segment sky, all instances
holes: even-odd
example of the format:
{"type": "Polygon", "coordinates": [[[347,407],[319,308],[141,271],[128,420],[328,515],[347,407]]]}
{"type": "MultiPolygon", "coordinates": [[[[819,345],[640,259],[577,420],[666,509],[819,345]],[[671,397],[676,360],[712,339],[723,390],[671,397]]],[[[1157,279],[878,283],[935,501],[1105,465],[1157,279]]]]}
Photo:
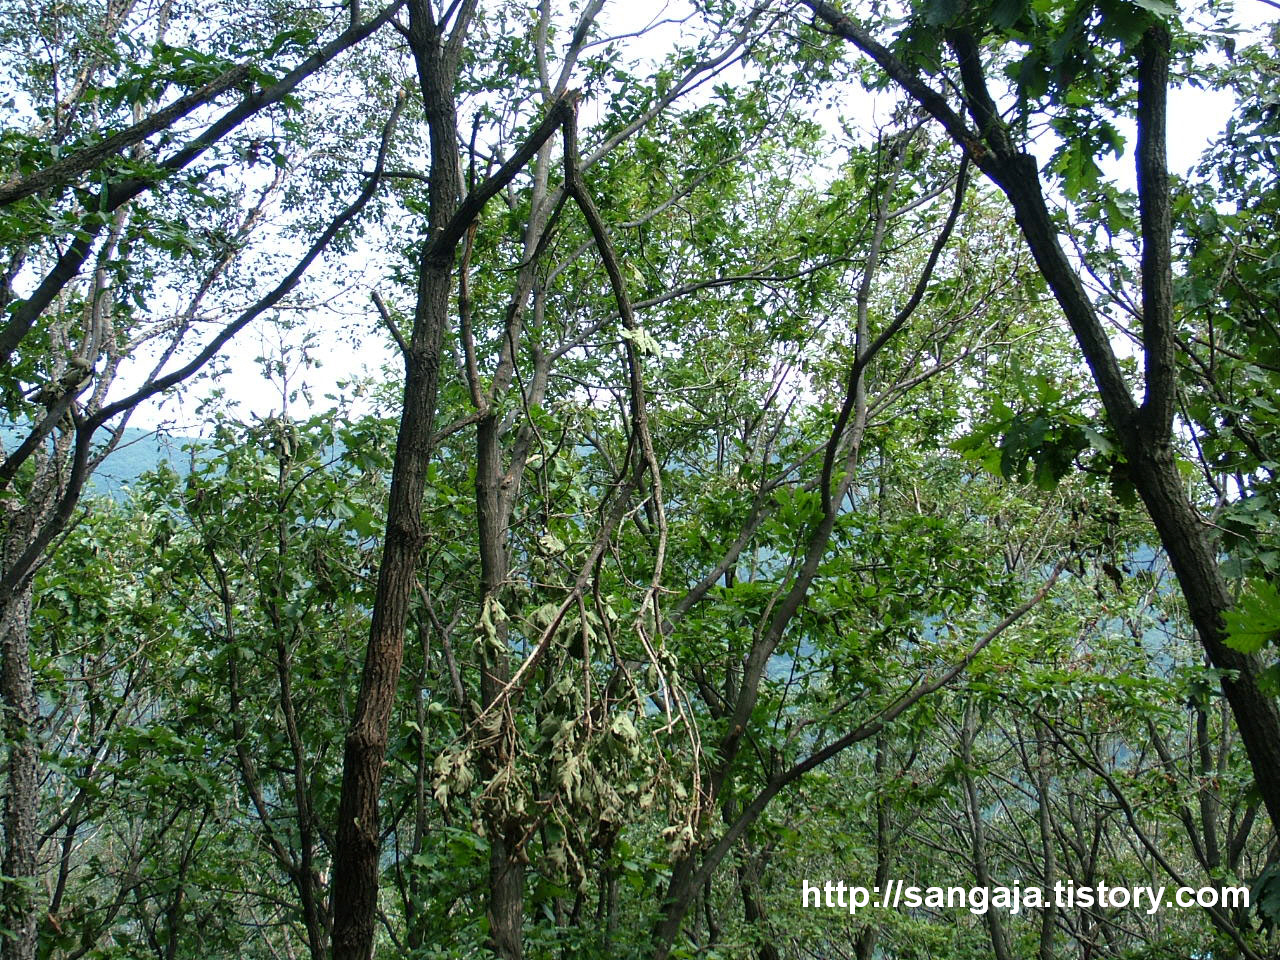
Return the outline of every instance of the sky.
{"type": "MultiPolygon", "coordinates": [[[[265,417],[286,410],[295,418],[329,409],[342,383],[355,377],[385,378],[384,367],[399,363],[365,293],[344,297],[339,287],[330,285],[329,292],[342,309],[318,310],[309,326],[312,340],[303,362],[299,334],[284,334],[269,324],[260,323],[242,332],[228,350],[218,378],[199,381],[177,395],[153,401],[136,411],[132,426],[163,427],[179,435],[201,433],[201,403],[216,386],[237,403],[235,414],[242,418],[265,417]],[[266,378],[259,358],[283,355],[290,359],[289,390],[306,387],[286,401],[280,383],[266,378]]],[[[1222,131],[1231,109],[1231,97],[1226,93],[1184,87],[1170,92],[1169,168],[1177,173],[1191,168],[1210,141],[1222,131]]],[[[610,1],[601,16],[602,29],[613,35],[638,32],[659,16],[677,17],[683,13],[683,3],[669,2],[656,16],[652,5],[610,1]]],[[[1246,31],[1257,30],[1277,19],[1277,10],[1262,0],[1237,0],[1236,23],[1246,31]]],[[[347,289],[361,289],[373,264],[358,250],[340,264],[331,265],[329,275],[341,275],[347,289]]],[[[1103,171],[1122,185],[1134,184],[1132,148],[1119,158],[1106,158],[1103,171]]],[[[631,56],[660,56],[677,25],[655,30],[642,46],[629,48],[631,56]]],[[[865,104],[858,120],[869,130],[887,110],[883,96],[879,101],[863,96],[848,99],[865,104]]],[[[591,104],[584,104],[581,117],[588,126],[594,118],[591,104]]],[[[1053,144],[1044,144],[1039,150],[1047,156],[1053,144]]],[[[1120,130],[1132,142],[1132,128],[1120,130]]]]}

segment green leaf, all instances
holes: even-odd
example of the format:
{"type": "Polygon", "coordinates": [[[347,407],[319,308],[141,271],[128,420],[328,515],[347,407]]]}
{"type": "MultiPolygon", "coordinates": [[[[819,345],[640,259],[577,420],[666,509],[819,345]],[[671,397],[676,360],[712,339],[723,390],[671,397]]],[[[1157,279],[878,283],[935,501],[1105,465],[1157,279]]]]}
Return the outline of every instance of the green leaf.
{"type": "Polygon", "coordinates": [[[1136,6],[1162,17],[1176,17],[1178,13],[1177,9],[1174,5],[1163,0],[1133,0],[1136,6]]]}
{"type": "Polygon", "coordinates": [[[1023,16],[1027,8],[1027,0],[996,0],[991,9],[991,21],[1003,29],[1009,29],[1023,16]]]}
{"type": "Polygon", "coordinates": [[[1272,925],[1280,923],[1280,865],[1272,864],[1260,874],[1251,891],[1251,900],[1255,903],[1260,914],[1272,925]]]}
{"type": "Polygon", "coordinates": [[[1235,607],[1227,612],[1224,618],[1228,633],[1226,643],[1234,649],[1245,654],[1256,653],[1268,644],[1280,640],[1280,592],[1270,581],[1252,580],[1235,607]]]}

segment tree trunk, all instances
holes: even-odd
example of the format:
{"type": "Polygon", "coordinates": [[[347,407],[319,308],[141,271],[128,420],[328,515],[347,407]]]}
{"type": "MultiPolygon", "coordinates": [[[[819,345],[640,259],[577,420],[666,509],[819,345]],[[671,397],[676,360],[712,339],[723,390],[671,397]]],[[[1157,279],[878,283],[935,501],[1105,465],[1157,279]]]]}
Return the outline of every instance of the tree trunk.
{"type": "MultiPolygon", "coordinates": [[[[3,877],[0,881],[0,930],[0,960],[34,960],[37,950],[37,824],[40,780],[38,731],[39,709],[31,663],[30,620],[32,605],[32,581],[28,578],[21,581],[0,606],[0,706],[4,739],[7,789],[4,804],[3,877]]],[[[6,572],[24,555],[60,492],[56,465],[66,453],[68,439],[62,437],[53,458],[42,459],[25,504],[7,506],[0,557],[6,572]]]]}
{"type": "Polygon", "coordinates": [[[6,608],[4,621],[0,626],[3,662],[0,672],[0,693],[3,699],[7,786],[4,808],[5,836],[0,921],[7,933],[0,938],[0,956],[7,960],[34,960],[36,953],[36,922],[35,883],[37,843],[36,818],[38,807],[38,747],[36,738],[37,704],[30,662],[29,621],[31,590],[28,584],[6,608]]]}
{"type": "Polygon", "coordinates": [[[407,619],[424,535],[420,509],[431,455],[443,334],[449,320],[454,257],[460,232],[454,220],[460,205],[462,182],[458,159],[455,90],[459,53],[475,2],[462,3],[449,34],[435,19],[429,0],[409,2],[409,43],[415,58],[430,135],[429,234],[421,252],[412,335],[404,353],[406,372],[404,399],[393,464],[386,533],[359,696],[346,742],[334,861],[333,902],[333,960],[368,960],[372,957],[378,893],[380,836],[378,802],[390,720],[403,656],[407,619]]]}
{"type": "Polygon", "coordinates": [[[391,715],[403,653],[405,629],[423,534],[420,515],[436,403],[440,334],[426,329],[414,338],[413,353],[407,360],[405,399],[393,468],[387,528],[359,697],[346,742],[334,864],[333,903],[333,960],[368,960],[372,954],[379,882],[379,828],[378,799],[391,715]]]}
{"type": "MultiPolygon", "coordinates": [[[[1048,733],[1037,724],[1035,731],[1037,747],[1035,776],[1038,820],[1041,843],[1042,873],[1042,889],[1051,890],[1057,881],[1056,847],[1050,801],[1052,786],[1051,756],[1048,747],[1048,733]]],[[[1055,940],[1058,909],[1055,902],[1042,909],[1040,919],[1041,927],[1038,951],[1039,960],[1056,960],[1055,940]]]]}
{"type": "MultiPolygon", "coordinates": [[[[780,954],[775,944],[770,941],[769,937],[767,909],[759,889],[759,871],[756,856],[751,850],[747,849],[740,852],[738,868],[738,882],[744,910],[744,918],[749,930],[753,931],[753,937],[759,944],[756,960],[780,960],[780,954]]],[[[710,889],[710,878],[706,884],[710,889]]]]}
{"type": "Polygon", "coordinates": [[[1139,60],[1138,175],[1143,241],[1143,337],[1146,366],[1146,398],[1137,408],[1119,376],[1117,362],[1091,302],[1061,250],[1042,195],[1034,160],[1024,154],[1001,162],[996,181],[1009,197],[1037,262],[1067,316],[1093,374],[1108,415],[1120,439],[1133,482],[1153,522],[1187,602],[1190,618],[1213,665],[1224,672],[1220,682],[1234,715],[1261,794],[1273,824],[1280,824],[1280,716],[1274,700],[1259,688],[1260,660],[1228,647],[1223,614],[1233,605],[1205,526],[1190,501],[1177,468],[1172,441],[1174,370],[1170,243],[1170,201],[1165,155],[1169,38],[1164,27],[1152,28],[1142,42],[1139,60]]]}
{"type": "MultiPolygon", "coordinates": [[[[982,808],[972,770],[973,761],[972,748],[978,733],[974,707],[971,703],[966,705],[960,740],[963,780],[976,886],[991,890],[992,882],[987,858],[986,837],[982,808]]],[[[1014,960],[1000,910],[990,908],[982,916],[988,929],[994,960],[1014,960]]]]}
{"type": "MultiPolygon", "coordinates": [[[[393,465],[386,534],[359,697],[346,743],[334,869],[334,960],[367,960],[371,958],[379,881],[379,827],[378,800],[389,725],[403,654],[405,631],[423,536],[421,507],[436,412],[441,344],[448,315],[452,258],[425,259],[419,273],[417,305],[410,349],[405,357],[406,377],[404,400],[393,465]]],[[[459,189],[455,151],[448,149],[445,161],[433,150],[432,179],[433,215],[437,195],[449,197],[445,219],[453,213],[459,189]],[[451,180],[451,189],[444,191],[438,180],[451,180]]],[[[432,141],[434,149],[442,113],[453,114],[452,85],[449,81],[447,107],[429,102],[427,112],[433,114],[432,141]]],[[[419,4],[410,4],[411,23],[419,23],[419,4]]]]}
{"type": "Polygon", "coordinates": [[[1219,568],[1216,555],[1204,532],[1205,526],[1184,493],[1170,442],[1151,442],[1137,429],[1125,450],[1138,491],[1150,514],[1186,600],[1190,618],[1214,667],[1223,672],[1220,683],[1235,719],[1261,795],[1273,824],[1280,824],[1280,716],[1274,699],[1262,691],[1257,682],[1262,665],[1256,656],[1243,654],[1227,645],[1223,615],[1233,604],[1219,568]]]}
{"type": "MultiPolygon", "coordinates": [[[[888,883],[894,860],[889,809],[885,799],[884,775],[887,763],[887,736],[882,732],[876,736],[874,753],[876,836],[876,867],[874,883],[879,888],[884,888],[888,883]]],[[[855,957],[859,960],[873,960],[879,939],[880,925],[873,919],[864,925],[855,940],[855,957]]]]}
{"type": "MultiPolygon", "coordinates": [[[[506,542],[508,531],[504,473],[498,439],[498,415],[492,411],[478,424],[476,478],[477,516],[483,603],[502,606],[508,569],[506,542]]],[[[506,822],[505,816],[489,817],[490,850],[488,908],[491,950],[503,960],[521,960],[524,901],[524,868],[517,858],[522,832],[518,824],[506,822]]],[[[504,694],[510,675],[507,618],[494,616],[494,635],[483,643],[480,690],[482,711],[491,709],[504,694]]],[[[509,728],[504,709],[496,707],[503,720],[499,731],[481,752],[481,778],[490,779],[509,762],[515,732],[509,728]]]]}

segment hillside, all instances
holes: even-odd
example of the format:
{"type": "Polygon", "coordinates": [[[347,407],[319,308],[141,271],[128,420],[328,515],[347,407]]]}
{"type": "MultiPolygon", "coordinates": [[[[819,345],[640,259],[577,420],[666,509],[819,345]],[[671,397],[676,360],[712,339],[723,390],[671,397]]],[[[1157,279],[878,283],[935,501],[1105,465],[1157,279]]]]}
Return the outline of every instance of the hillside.
{"type": "MultiPolygon", "coordinates": [[[[189,470],[190,453],[183,449],[193,439],[140,428],[127,428],[121,442],[88,481],[86,493],[91,496],[107,496],[118,499],[123,498],[129,486],[145,473],[165,461],[182,475],[189,470]]],[[[10,423],[0,424],[0,439],[7,452],[24,436],[22,425],[10,423]]]]}

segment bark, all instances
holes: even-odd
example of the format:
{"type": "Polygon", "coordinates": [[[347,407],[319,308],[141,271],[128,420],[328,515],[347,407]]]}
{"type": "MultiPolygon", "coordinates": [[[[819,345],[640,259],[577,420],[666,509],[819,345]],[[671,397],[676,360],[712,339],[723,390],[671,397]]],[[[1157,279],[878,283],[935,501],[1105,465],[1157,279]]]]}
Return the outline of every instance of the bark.
{"type": "Polygon", "coordinates": [[[443,49],[442,39],[427,2],[409,3],[409,40],[415,55],[430,132],[431,156],[430,235],[421,252],[412,332],[404,358],[406,373],[402,410],[393,463],[386,531],[359,694],[346,741],[336,840],[332,897],[334,960],[367,960],[372,956],[379,884],[379,795],[389,727],[403,653],[406,627],[424,533],[421,518],[421,503],[431,454],[443,336],[448,319],[454,247],[437,248],[436,237],[457,210],[461,189],[456,147],[456,114],[452,92],[456,76],[443,49]]]}
{"type": "MultiPolygon", "coordinates": [[[[37,886],[38,848],[37,820],[40,800],[39,739],[39,707],[31,665],[30,632],[32,587],[28,580],[12,593],[0,612],[0,710],[5,749],[5,772],[3,876],[0,880],[0,928],[8,932],[0,935],[0,960],[35,960],[37,944],[37,919],[45,902],[37,886]]],[[[7,568],[16,555],[22,554],[58,498],[61,477],[57,466],[66,454],[70,440],[64,433],[58,437],[54,450],[42,457],[25,502],[0,505],[5,515],[0,557],[7,568]]]]}
{"type": "MultiPolygon", "coordinates": [[[[505,606],[510,561],[509,548],[511,518],[534,435],[527,424],[517,432],[505,461],[503,438],[511,424],[498,414],[519,365],[518,350],[530,297],[535,296],[536,277],[552,215],[560,199],[547,196],[552,142],[544,137],[536,146],[529,220],[524,233],[522,264],[506,314],[498,363],[487,391],[482,385],[476,364],[471,328],[466,254],[460,281],[459,309],[468,385],[477,412],[476,471],[477,534],[480,559],[482,603],[505,606]]],[[[526,876],[522,852],[526,824],[499,814],[487,818],[490,846],[487,909],[490,950],[503,960],[521,960],[526,876]]],[[[504,711],[501,701],[511,689],[511,664],[507,654],[509,625],[503,617],[494,621],[495,635],[484,647],[480,681],[481,712],[504,711]]],[[[545,65],[545,32],[549,12],[543,8],[538,48],[544,98],[554,117],[563,107],[568,118],[575,95],[566,96],[568,77],[590,25],[603,3],[593,2],[583,13],[559,78],[552,88],[545,65]]],[[[487,781],[512,762],[514,732],[504,718],[496,736],[480,752],[480,776],[487,781]]],[[[545,395],[550,358],[534,345],[534,368],[526,404],[539,405],[545,395]]]]}
{"type": "MultiPolygon", "coordinates": [[[[430,441],[435,413],[442,325],[424,324],[417,328],[408,358],[403,410],[393,467],[387,527],[360,690],[351,727],[346,737],[333,888],[334,938],[334,960],[363,960],[371,956],[377,902],[379,837],[378,800],[390,718],[403,652],[405,629],[423,536],[420,507],[431,450],[430,441]]],[[[439,268],[424,271],[419,294],[431,302],[439,298],[439,268]]],[[[443,292],[447,304],[447,274],[443,292]]]]}
{"type": "MultiPolygon", "coordinates": [[[[452,252],[434,255],[428,242],[420,265],[413,333],[405,359],[406,375],[403,405],[393,464],[386,532],[359,695],[345,746],[333,889],[334,960],[364,960],[371,957],[377,905],[379,837],[378,797],[391,713],[403,655],[404,639],[423,535],[421,504],[431,452],[438,386],[441,343],[448,314],[452,252]]],[[[433,163],[432,201],[452,214],[459,187],[455,162],[451,179],[447,164],[433,163]]],[[[431,114],[433,150],[439,137],[435,128],[452,122],[452,81],[448,83],[447,117],[431,114]]],[[[421,28],[421,5],[411,5],[411,23],[421,28]]]]}
{"type": "MultiPolygon", "coordinates": [[[[504,419],[499,416],[500,404],[516,373],[526,310],[536,283],[536,276],[554,204],[547,199],[551,140],[539,144],[534,165],[529,221],[525,228],[522,262],[506,315],[498,364],[488,389],[483,388],[477,367],[471,324],[466,254],[460,279],[459,308],[468,384],[477,413],[476,470],[477,535],[480,559],[482,603],[505,604],[509,563],[510,524],[533,434],[525,425],[510,446],[510,464],[504,464],[503,447],[504,419]]],[[[487,909],[490,950],[504,960],[520,960],[523,954],[525,871],[521,850],[525,836],[524,823],[497,814],[487,818],[490,846],[487,909]]],[[[499,701],[508,693],[512,668],[506,653],[509,627],[504,617],[496,621],[493,642],[484,645],[480,682],[481,713],[503,709],[499,701]]],[[[511,761],[513,732],[504,719],[497,735],[480,753],[480,776],[487,781],[511,761]]],[[[545,394],[549,358],[535,350],[535,367],[527,403],[540,404],[545,394]]],[[[545,83],[545,37],[540,34],[540,66],[544,80],[544,99],[554,108],[553,98],[563,98],[574,50],[554,91],[545,83]]],[[[583,17],[596,15],[589,7],[583,17]]],[[[546,27],[546,10],[540,21],[546,27]]]]}
{"type": "Polygon", "coordinates": [[[38,809],[38,746],[36,738],[38,711],[30,662],[29,633],[30,589],[29,585],[9,608],[0,629],[0,640],[3,663],[0,669],[0,694],[3,698],[7,790],[4,806],[5,839],[3,861],[4,878],[0,890],[0,922],[8,933],[0,939],[0,956],[8,960],[34,960],[36,953],[36,854],[37,850],[36,817],[38,809]]]}
{"type": "Polygon", "coordinates": [[[1170,441],[1153,445],[1136,435],[1129,458],[1139,492],[1153,520],[1187,602],[1189,614],[1212,664],[1225,672],[1220,681],[1229,704],[1272,824],[1280,824],[1280,718],[1274,700],[1262,691],[1257,680],[1262,667],[1257,657],[1240,653],[1227,645],[1223,615],[1233,604],[1199,515],[1185,497],[1170,441]]]}

